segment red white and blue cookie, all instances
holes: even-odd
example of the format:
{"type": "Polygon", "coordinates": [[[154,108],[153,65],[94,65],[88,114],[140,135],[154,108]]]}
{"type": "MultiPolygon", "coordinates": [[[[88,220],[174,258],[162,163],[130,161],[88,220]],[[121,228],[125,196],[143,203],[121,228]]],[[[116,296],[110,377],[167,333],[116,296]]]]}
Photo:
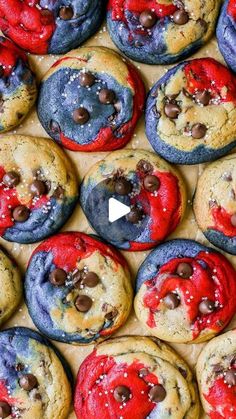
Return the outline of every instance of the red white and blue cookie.
{"type": "Polygon", "coordinates": [[[191,54],[207,42],[214,32],[217,18],[221,2],[220,0],[195,0],[193,1],[185,0],[109,0],[108,5],[107,23],[110,35],[114,42],[121,51],[132,59],[149,64],[167,64],[176,62],[191,54]]]}
{"type": "Polygon", "coordinates": [[[125,250],[134,251],[149,249],[165,239],[170,233],[174,231],[181,221],[185,212],[186,198],[185,185],[178,171],[155,154],[144,150],[134,150],[124,149],[110,154],[90,168],[81,185],[80,198],[81,205],[89,222],[96,232],[104,239],[117,247],[125,250]],[[109,201],[112,198],[129,207],[127,215],[112,222],[109,221],[109,201]]]}
{"type": "Polygon", "coordinates": [[[197,223],[204,234],[209,241],[216,246],[232,254],[236,254],[236,168],[236,154],[232,154],[213,163],[207,167],[199,178],[194,200],[194,211],[197,223]]]}
{"type": "Polygon", "coordinates": [[[227,68],[212,58],[202,58],[188,61],[179,64],[167,72],[153,87],[149,93],[146,111],[146,134],[154,150],[168,161],[179,164],[195,164],[214,160],[224,155],[236,145],[236,76],[227,68]]]}
{"type": "Polygon", "coordinates": [[[236,419],[236,330],[234,329],[211,340],[203,349],[197,362],[197,375],[200,394],[203,407],[207,415],[211,419],[223,419],[227,418],[232,419],[236,419]]]}
{"type": "Polygon", "coordinates": [[[84,360],[78,373],[74,402],[77,419],[92,418],[98,417],[104,419],[129,419],[133,417],[137,419],[157,419],[161,418],[184,419],[199,419],[199,403],[196,386],[192,373],[186,363],[169,347],[157,339],[138,336],[126,336],[109,340],[95,347],[94,351],[84,360]]]}
{"type": "Polygon", "coordinates": [[[31,317],[37,327],[45,335],[55,340],[76,344],[88,344],[108,337],[124,324],[131,310],[133,293],[131,285],[129,271],[125,260],[117,251],[93,237],[81,233],[69,232],[56,235],[46,240],[35,249],[30,260],[26,274],[25,289],[26,303],[31,317]]]}
{"type": "Polygon", "coordinates": [[[30,329],[22,327],[15,327],[0,332],[0,418],[43,419],[67,419],[70,412],[70,407],[72,395],[71,389],[73,378],[69,367],[67,363],[59,352],[48,340],[38,333],[30,329]]]}
{"type": "Polygon", "coordinates": [[[0,30],[20,47],[28,52],[35,54],[60,54],[65,53],[72,49],[77,47],[92,35],[99,27],[104,16],[104,5],[102,0],[88,0],[84,1],[80,0],[0,0],[0,30]]]}
{"type": "Polygon", "coordinates": [[[12,129],[22,122],[22,121],[29,112],[35,102],[37,94],[37,90],[35,77],[30,67],[26,54],[10,41],[5,38],[0,36],[0,133],[8,131],[12,129]]]}
{"type": "Polygon", "coordinates": [[[123,147],[132,137],[136,124],[142,113],[145,96],[145,91],[143,83],[135,68],[115,52],[107,48],[101,47],[88,47],[72,51],[54,64],[42,80],[38,104],[38,116],[44,128],[51,137],[66,148],[76,151],[106,151],[113,150],[123,147]]]}
{"type": "Polygon", "coordinates": [[[198,343],[209,339],[224,329],[236,313],[236,303],[235,299],[236,285],[236,271],[227,259],[221,254],[212,249],[191,240],[177,239],[162,244],[150,253],[141,266],[138,272],[136,284],[135,311],[138,318],[153,335],[170,342],[189,343],[189,342],[198,343]]]}
{"type": "Polygon", "coordinates": [[[236,50],[235,46],[236,28],[236,4],[235,0],[225,0],[223,4],[217,26],[217,30],[216,32],[218,44],[220,50],[227,64],[231,67],[234,72],[236,72],[236,50]]]}
{"type": "Polygon", "coordinates": [[[14,136],[1,136],[0,160],[0,236],[9,241],[21,243],[31,243],[39,241],[51,235],[60,229],[70,216],[78,200],[78,188],[76,175],[71,162],[61,149],[51,139],[14,135],[14,136]]]}

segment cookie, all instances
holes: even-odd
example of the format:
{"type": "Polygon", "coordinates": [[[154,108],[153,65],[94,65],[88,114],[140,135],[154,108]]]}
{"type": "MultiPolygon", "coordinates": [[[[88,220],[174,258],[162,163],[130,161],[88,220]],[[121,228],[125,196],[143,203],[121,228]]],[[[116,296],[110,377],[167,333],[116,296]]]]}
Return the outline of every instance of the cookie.
{"type": "Polygon", "coordinates": [[[1,247],[0,249],[0,290],[1,288],[0,297],[0,326],[14,313],[21,300],[22,296],[22,287],[21,276],[18,268],[15,263],[6,253],[1,247]]]}
{"type": "Polygon", "coordinates": [[[222,159],[218,160],[207,167],[199,178],[195,195],[194,204],[194,213],[199,227],[210,242],[216,246],[232,254],[236,254],[236,194],[235,190],[236,186],[236,154],[232,154],[222,159]]]}
{"type": "Polygon", "coordinates": [[[40,90],[38,105],[38,115],[42,125],[50,136],[68,149],[76,151],[105,151],[114,150],[122,147],[130,140],[137,122],[142,113],[145,96],[144,86],[135,68],[112,50],[102,47],[87,47],[72,51],[52,66],[43,79],[40,90]]]}
{"type": "Polygon", "coordinates": [[[113,152],[97,163],[89,170],[82,182],[80,196],[81,205],[89,222],[96,232],[107,241],[119,248],[132,251],[149,249],[165,239],[170,233],[174,231],[184,215],[186,200],[185,186],[177,170],[153,153],[143,150],[124,150],[113,152]],[[131,208],[130,212],[126,215],[113,222],[109,222],[109,201],[111,197],[131,208]]]}
{"type": "Polygon", "coordinates": [[[118,48],[129,57],[137,61],[149,64],[168,64],[176,62],[191,54],[203,45],[213,35],[221,1],[219,0],[196,0],[170,1],[162,0],[156,1],[152,0],[146,1],[141,1],[109,0],[108,7],[107,23],[109,32],[112,39],[118,48]]]}
{"type": "Polygon", "coordinates": [[[21,123],[22,121],[29,112],[35,102],[37,94],[37,90],[35,77],[31,69],[26,54],[16,47],[12,42],[1,36],[0,37],[0,133],[2,133],[12,129],[21,123]]]}
{"type": "Polygon", "coordinates": [[[167,72],[153,87],[149,93],[146,111],[146,134],[154,150],[168,161],[179,164],[196,164],[217,159],[232,149],[236,144],[236,76],[227,68],[212,58],[200,58],[181,63],[167,72]]]}
{"type": "Polygon", "coordinates": [[[52,339],[68,343],[81,344],[86,344],[106,338],[119,328],[126,320],[131,309],[133,295],[128,268],[126,262],[120,254],[109,246],[94,238],[82,233],[70,232],[57,235],[40,244],[33,253],[26,273],[25,288],[26,302],[32,319],[39,330],[52,339]]]}
{"type": "Polygon", "coordinates": [[[78,197],[78,190],[76,177],[71,162],[59,147],[52,141],[48,139],[16,135],[15,136],[1,136],[0,161],[0,236],[7,240],[22,243],[31,243],[39,241],[59,230],[67,220],[71,214],[76,204],[78,197]]]}
{"type": "Polygon", "coordinates": [[[54,418],[61,419],[66,419],[70,411],[71,395],[71,383],[72,377],[69,368],[67,364],[59,353],[51,344],[51,343],[38,333],[23,327],[16,327],[0,332],[0,417],[5,418],[10,417],[26,419],[50,419],[54,418]]]}
{"type": "Polygon", "coordinates": [[[89,0],[85,1],[79,0],[52,0],[35,0],[31,3],[27,0],[0,0],[0,29],[5,35],[16,43],[21,48],[33,54],[63,54],[80,45],[92,35],[99,27],[102,22],[104,14],[104,8],[102,0],[89,0]]]}
{"type": "Polygon", "coordinates": [[[223,4],[218,22],[216,34],[219,48],[226,62],[232,69],[232,70],[236,72],[236,51],[235,47],[236,27],[236,7],[235,0],[226,0],[223,4]]]}
{"type": "Polygon", "coordinates": [[[95,418],[97,414],[104,419],[122,418],[129,419],[133,416],[137,419],[153,418],[190,419],[199,419],[199,403],[195,384],[192,373],[186,363],[169,347],[160,341],[145,337],[137,336],[127,336],[109,340],[98,345],[90,355],[83,361],[78,374],[75,395],[75,412],[78,419],[82,419],[86,417],[95,418]]]}
{"type": "Polygon", "coordinates": [[[198,343],[209,339],[221,331],[230,321],[236,312],[236,303],[235,299],[236,287],[236,272],[228,260],[221,254],[192,240],[177,239],[165,243],[159,246],[148,255],[138,271],[136,283],[135,312],[137,317],[150,333],[164,340],[181,343],[198,343]]]}
{"type": "Polygon", "coordinates": [[[236,330],[232,330],[213,339],[203,349],[198,359],[197,366],[197,374],[200,393],[203,407],[209,418],[214,419],[222,419],[227,418],[234,419],[236,416],[236,330]]]}

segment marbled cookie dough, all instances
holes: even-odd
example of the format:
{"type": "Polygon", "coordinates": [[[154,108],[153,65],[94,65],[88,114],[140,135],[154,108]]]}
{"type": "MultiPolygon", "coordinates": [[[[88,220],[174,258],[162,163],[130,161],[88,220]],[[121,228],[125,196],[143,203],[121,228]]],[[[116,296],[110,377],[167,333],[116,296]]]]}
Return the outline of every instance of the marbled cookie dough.
{"type": "Polygon", "coordinates": [[[218,22],[216,34],[217,35],[218,45],[221,52],[226,62],[232,69],[232,70],[236,72],[236,48],[235,44],[236,36],[236,4],[235,0],[225,0],[222,8],[218,22]]]}
{"type": "Polygon", "coordinates": [[[162,419],[166,418],[175,419],[199,419],[199,402],[195,383],[191,372],[186,363],[169,347],[157,339],[138,336],[127,336],[109,340],[98,345],[90,355],[83,361],[78,374],[75,395],[75,412],[78,419],[101,417],[103,419],[129,419],[133,417],[137,419],[162,419]]]}
{"type": "Polygon", "coordinates": [[[221,1],[221,0],[152,0],[145,1],[132,0],[109,0],[107,21],[110,34],[114,42],[121,51],[134,60],[150,64],[166,64],[176,62],[191,54],[205,43],[213,35],[221,1]]]}
{"type": "Polygon", "coordinates": [[[236,419],[236,330],[232,330],[213,339],[205,346],[199,357],[197,364],[197,376],[201,399],[203,407],[209,418],[214,419],[223,419],[227,418],[232,419],[236,419]]]}
{"type": "Polygon", "coordinates": [[[184,62],[171,69],[154,85],[149,94],[146,111],[146,134],[154,150],[168,161],[179,164],[195,164],[217,159],[232,149],[236,144],[236,76],[227,68],[212,58],[202,58],[184,62]]]}
{"type": "Polygon", "coordinates": [[[60,229],[70,216],[76,204],[78,197],[78,189],[76,176],[70,161],[63,152],[52,140],[41,138],[13,135],[15,136],[1,136],[0,142],[0,234],[4,239],[20,243],[31,243],[39,241],[60,229]]]}
{"type": "Polygon", "coordinates": [[[197,223],[204,234],[209,241],[216,246],[232,254],[236,254],[236,154],[232,154],[213,163],[207,167],[199,178],[195,195],[194,204],[194,211],[197,223]]]}
{"type": "Polygon", "coordinates": [[[0,35],[0,133],[2,133],[10,130],[22,122],[22,121],[29,112],[35,102],[37,94],[37,90],[35,77],[30,68],[26,54],[17,47],[10,41],[0,35]]]}
{"type": "Polygon", "coordinates": [[[53,339],[68,343],[81,344],[86,344],[106,338],[119,328],[126,320],[131,309],[133,293],[130,280],[130,275],[125,261],[121,255],[109,246],[94,238],[82,233],[69,232],[57,235],[47,240],[37,247],[31,258],[26,275],[25,286],[26,303],[30,314],[35,324],[44,334],[53,339]]]}
{"type": "Polygon", "coordinates": [[[102,21],[104,13],[103,0],[35,0],[31,1],[27,0],[0,0],[0,30],[22,48],[28,52],[35,54],[60,54],[65,53],[73,48],[77,47],[92,35],[99,27],[102,21]]]}
{"type": "Polygon", "coordinates": [[[177,239],[162,244],[150,253],[141,266],[138,272],[136,286],[135,311],[138,318],[147,328],[151,334],[170,342],[187,343],[191,342],[196,343],[208,340],[221,331],[230,321],[236,312],[236,303],[235,299],[236,287],[236,272],[228,260],[221,254],[192,240],[177,239]]]}
{"type": "Polygon", "coordinates": [[[69,368],[67,364],[59,353],[51,344],[51,343],[38,333],[23,327],[16,327],[0,332],[0,418],[7,418],[36,419],[67,419],[70,411],[72,377],[69,368]]]}
{"type": "Polygon", "coordinates": [[[38,116],[43,126],[49,135],[66,148],[76,151],[106,151],[113,150],[123,147],[132,137],[136,124],[142,113],[145,96],[145,91],[143,83],[136,69],[115,52],[105,47],[88,47],[72,51],[55,63],[43,78],[40,90],[38,105],[38,116]]]}
{"type": "Polygon", "coordinates": [[[6,254],[4,250],[0,246],[0,309],[0,326],[13,314],[20,302],[22,297],[22,285],[20,272],[14,261],[6,254]]]}
{"type": "Polygon", "coordinates": [[[174,231],[182,219],[185,211],[186,200],[185,185],[177,170],[153,153],[143,150],[133,150],[125,149],[110,154],[93,166],[86,175],[82,182],[80,199],[82,207],[91,225],[101,237],[112,244],[124,250],[137,251],[151,248],[166,238],[170,233],[174,231]],[[113,198],[130,207],[130,212],[125,216],[113,222],[109,222],[109,215],[108,211],[110,198],[113,198]]]}

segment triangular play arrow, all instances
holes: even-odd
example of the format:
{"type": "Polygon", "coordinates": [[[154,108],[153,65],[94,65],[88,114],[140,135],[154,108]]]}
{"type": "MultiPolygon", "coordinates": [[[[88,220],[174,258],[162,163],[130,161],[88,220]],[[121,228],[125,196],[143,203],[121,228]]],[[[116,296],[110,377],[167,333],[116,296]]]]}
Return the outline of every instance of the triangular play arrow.
{"type": "Polygon", "coordinates": [[[122,203],[116,199],[114,198],[110,198],[109,201],[109,208],[108,206],[109,212],[109,222],[111,222],[111,223],[119,219],[128,214],[131,210],[132,209],[128,206],[122,203]]]}

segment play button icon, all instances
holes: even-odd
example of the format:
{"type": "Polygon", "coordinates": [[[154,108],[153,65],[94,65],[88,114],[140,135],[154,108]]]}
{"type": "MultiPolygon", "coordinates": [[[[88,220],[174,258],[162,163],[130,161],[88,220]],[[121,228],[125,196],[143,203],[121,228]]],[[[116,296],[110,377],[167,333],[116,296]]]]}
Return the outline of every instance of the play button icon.
{"type": "Polygon", "coordinates": [[[114,198],[110,198],[109,200],[108,207],[108,214],[109,222],[113,223],[115,221],[119,219],[128,214],[131,210],[131,208],[114,198]]]}

